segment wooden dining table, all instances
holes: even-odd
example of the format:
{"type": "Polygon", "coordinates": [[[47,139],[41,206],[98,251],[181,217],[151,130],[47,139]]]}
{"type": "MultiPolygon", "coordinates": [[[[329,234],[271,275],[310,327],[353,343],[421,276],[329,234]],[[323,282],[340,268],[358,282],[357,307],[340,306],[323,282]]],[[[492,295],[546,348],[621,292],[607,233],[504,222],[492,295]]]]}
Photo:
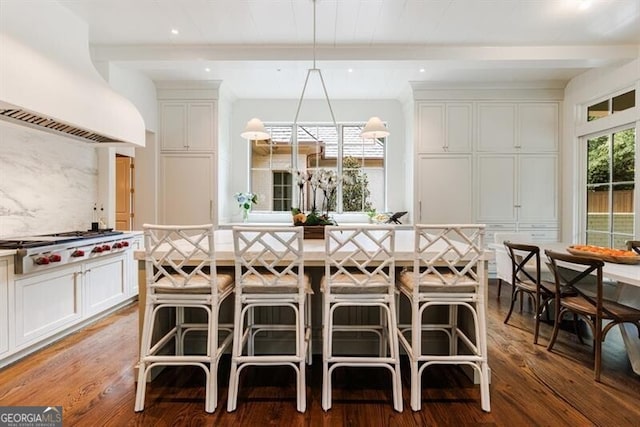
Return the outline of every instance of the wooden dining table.
{"type": "MultiPolygon", "coordinates": [[[[602,272],[604,277],[618,282],[618,288],[615,297],[618,302],[634,307],[640,308],[640,264],[629,264],[605,262],[602,272]]],[[[640,376],[640,339],[638,336],[638,331],[633,325],[627,324],[620,324],[619,328],[633,371],[640,376]]],[[[559,242],[543,243],[539,242],[517,242],[534,245],[540,247],[541,259],[541,268],[548,269],[545,260],[544,250],[549,250],[562,253],[568,253],[567,248],[572,245],[571,243],[559,242]]],[[[487,246],[495,251],[506,251],[504,244],[492,243],[487,246]]],[[[570,263],[565,266],[571,268],[570,263]]]]}

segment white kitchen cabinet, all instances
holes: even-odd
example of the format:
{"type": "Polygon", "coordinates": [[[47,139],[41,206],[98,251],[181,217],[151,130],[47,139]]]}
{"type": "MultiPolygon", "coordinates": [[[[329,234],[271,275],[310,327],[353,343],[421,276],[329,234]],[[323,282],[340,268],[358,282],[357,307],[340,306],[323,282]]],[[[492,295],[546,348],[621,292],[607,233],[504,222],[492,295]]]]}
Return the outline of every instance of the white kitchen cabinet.
{"type": "Polygon", "coordinates": [[[477,105],[478,129],[478,151],[509,152],[514,151],[516,144],[516,104],[512,103],[481,103],[477,105]]]}
{"type": "Polygon", "coordinates": [[[476,181],[478,196],[476,207],[476,218],[478,222],[497,223],[517,228],[519,222],[534,223],[550,223],[557,224],[558,218],[558,208],[557,155],[553,154],[479,154],[477,158],[477,172],[476,181]]]}
{"type": "Polygon", "coordinates": [[[14,273],[14,256],[0,258],[0,367],[12,362],[61,337],[93,321],[99,316],[133,299],[137,293],[137,262],[133,258],[133,251],[142,248],[142,235],[137,235],[130,243],[130,247],[108,255],[85,260],[44,271],[23,275],[14,273]]]}
{"type": "Polygon", "coordinates": [[[160,158],[161,164],[160,172],[161,178],[160,187],[160,221],[164,224],[197,224],[216,223],[214,204],[216,190],[216,157],[214,153],[172,153],[170,154],[162,154],[160,158]]]}
{"type": "Polygon", "coordinates": [[[422,102],[417,104],[417,124],[417,153],[440,153],[444,152],[459,153],[465,153],[470,152],[472,145],[472,103],[426,103],[422,102]]]}
{"type": "Polygon", "coordinates": [[[558,222],[558,156],[553,154],[523,154],[518,156],[518,191],[517,195],[518,217],[518,222],[558,222]]]}
{"type": "Polygon", "coordinates": [[[518,146],[521,152],[557,152],[558,148],[559,132],[559,105],[556,103],[520,103],[518,106],[518,146]]]}
{"type": "Polygon", "coordinates": [[[476,216],[480,222],[488,222],[515,223],[517,219],[517,202],[516,188],[518,188],[516,166],[516,155],[479,155],[477,159],[477,173],[476,184],[478,188],[478,196],[476,212],[476,216]]]}
{"type": "Polygon", "coordinates": [[[10,261],[10,257],[2,257],[0,260],[0,355],[7,352],[9,348],[9,272],[13,265],[10,261]]]}
{"type": "Polygon", "coordinates": [[[518,223],[518,231],[525,231],[531,233],[533,243],[534,242],[557,242],[559,239],[559,230],[557,224],[551,223],[546,224],[542,223],[518,223]]]}
{"type": "Polygon", "coordinates": [[[162,151],[213,151],[215,146],[216,112],[216,106],[214,101],[160,101],[159,105],[160,113],[160,145],[162,151]]]}
{"type": "Polygon", "coordinates": [[[129,261],[128,259],[131,255],[131,251],[128,252],[106,257],[102,257],[93,261],[88,261],[85,265],[83,272],[84,276],[83,293],[84,301],[84,317],[92,316],[120,303],[128,297],[126,290],[126,284],[129,279],[129,261]]]}
{"type": "MultiPolygon", "coordinates": [[[[557,224],[547,223],[509,223],[505,224],[487,224],[485,231],[485,244],[487,245],[495,243],[495,233],[509,233],[526,232],[531,234],[531,243],[557,242],[559,238],[559,231],[557,224]]],[[[488,273],[493,277],[496,273],[496,262],[495,258],[488,262],[488,273]]]]}
{"type": "MultiPolygon", "coordinates": [[[[128,257],[128,269],[127,292],[127,296],[137,296],[139,292],[138,262],[132,255],[128,257]]],[[[137,251],[144,250],[144,239],[143,235],[137,235],[131,242],[131,254],[137,251]]]]}
{"type": "Polygon", "coordinates": [[[557,102],[495,102],[491,103],[479,103],[477,107],[478,111],[477,150],[481,152],[493,152],[498,153],[521,152],[531,153],[544,152],[552,153],[558,151],[559,122],[559,106],[557,102]]]}
{"type": "Polygon", "coordinates": [[[81,321],[83,316],[82,309],[82,265],[78,263],[44,273],[26,276],[15,280],[15,343],[16,349],[23,347],[54,334],[81,321]]]}
{"type": "Polygon", "coordinates": [[[416,211],[417,223],[473,223],[472,196],[472,159],[470,155],[420,155],[417,164],[417,181],[416,185],[418,197],[416,211]]]}

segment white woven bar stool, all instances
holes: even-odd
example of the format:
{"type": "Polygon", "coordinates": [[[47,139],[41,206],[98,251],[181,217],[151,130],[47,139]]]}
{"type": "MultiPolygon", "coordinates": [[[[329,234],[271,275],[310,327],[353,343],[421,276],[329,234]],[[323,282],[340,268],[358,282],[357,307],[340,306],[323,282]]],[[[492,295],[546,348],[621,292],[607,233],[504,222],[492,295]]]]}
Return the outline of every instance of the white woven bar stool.
{"type": "Polygon", "coordinates": [[[233,347],[227,410],[234,411],[237,406],[239,379],[242,370],[250,366],[290,366],[295,370],[297,378],[297,410],[303,413],[306,409],[306,396],[305,363],[311,361],[309,356],[311,334],[310,315],[310,297],[312,293],[309,277],[304,274],[303,255],[303,227],[233,227],[236,279],[233,347]],[[260,335],[266,333],[278,336],[279,353],[260,353],[255,342],[260,335]],[[262,317],[257,309],[274,308],[262,317]],[[287,349],[286,342],[292,342],[291,348],[287,349]],[[293,313],[293,320],[286,316],[293,313]]]}
{"type": "Polygon", "coordinates": [[[323,371],[322,406],[325,411],[332,407],[332,373],[336,368],[348,366],[355,367],[382,367],[388,369],[391,374],[394,410],[401,412],[403,406],[400,370],[399,347],[397,332],[395,286],[395,228],[391,226],[370,226],[366,227],[340,226],[327,226],[325,230],[326,259],[325,264],[325,274],[322,281],[323,303],[323,371]],[[335,332],[342,333],[364,332],[373,334],[379,341],[379,355],[371,356],[334,354],[334,336],[335,332]],[[336,324],[334,316],[337,310],[347,307],[378,307],[380,315],[379,324],[336,324]]]}
{"type": "Polygon", "coordinates": [[[489,374],[487,358],[486,291],[487,281],[484,260],[484,225],[415,225],[414,265],[400,274],[398,283],[401,294],[407,298],[411,307],[411,325],[400,325],[400,341],[409,357],[411,369],[411,406],[414,411],[421,410],[421,376],[426,367],[437,364],[467,365],[473,368],[480,380],[481,406],[484,411],[490,412],[489,374]],[[435,339],[436,334],[444,334],[448,342],[447,355],[429,353],[430,348],[423,346],[423,341],[435,339]],[[448,307],[448,316],[445,321],[437,323],[427,323],[429,309],[438,306],[448,307]],[[458,308],[469,313],[472,325],[458,325],[458,308]],[[465,352],[459,352],[459,346],[463,346],[465,352]]]}
{"type": "Polygon", "coordinates": [[[211,224],[188,226],[151,225],[144,224],[145,240],[146,302],[141,342],[135,410],[141,412],[144,408],[147,378],[152,368],[158,366],[194,365],[203,369],[206,376],[205,412],[214,412],[217,405],[217,374],[220,357],[231,344],[231,325],[219,325],[219,307],[233,291],[233,278],[231,274],[218,274],[215,261],[214,230],[211,224]],[[153,339],[158,314],[170,308],[175,308],[175,325],[158,339],[153,339]],[[186,335],[201,332],[206,334],[206,348],[203,354],[186,354],[184,342],[186,335]],[[185,308],[207,312],[208,323],[185,322],[185,308]],[[173,350],[168,355],[166,349],[172,346],[173,350]]]}

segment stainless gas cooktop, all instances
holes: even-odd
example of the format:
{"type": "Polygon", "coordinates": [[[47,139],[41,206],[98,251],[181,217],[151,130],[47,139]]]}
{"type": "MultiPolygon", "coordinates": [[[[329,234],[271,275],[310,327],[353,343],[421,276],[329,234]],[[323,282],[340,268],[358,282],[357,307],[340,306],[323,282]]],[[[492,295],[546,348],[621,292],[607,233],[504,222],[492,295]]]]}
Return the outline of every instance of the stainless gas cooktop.
{"type": "Polygon", "coordinates": [[[122,231],[104,230],[95,231],[90,230],[86,231],[73,231],[33,236],[15,237],[0,240],[0,249],[23,249],[32,248],[50,245],[54,245],[81,240],[112,236],[122,234],[122,231]]]}

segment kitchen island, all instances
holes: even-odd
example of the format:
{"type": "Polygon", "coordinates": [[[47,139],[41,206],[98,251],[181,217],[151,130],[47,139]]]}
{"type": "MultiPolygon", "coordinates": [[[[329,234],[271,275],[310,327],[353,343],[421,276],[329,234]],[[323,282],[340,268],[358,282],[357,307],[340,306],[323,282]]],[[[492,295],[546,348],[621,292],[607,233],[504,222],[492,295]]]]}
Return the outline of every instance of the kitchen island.
{"type": "MultiPolygon", "coordinates": [[[[320,289],[320,281],[324,273],[325,257],[325,241],[321,239],[304,239],[304,258],[305,272],[310,274],[314,293],[311,304],[313,333],[314,343],[312,347],[317,351],[321,350],[322,299],[320,289]]],[[[413,265],[414,255],[414,233],[413,228],[406,226],[398,226],[395,243],[396,248],[395,253],[396,267],[400,268],[413,265]]],[[[234,266],[234,258],[233,237],[231,229],[220,229],[215,231],[214,237],[216,249],[216,263],[219,268],[228,268],[234,266]]],[[[345,339],[339,344],[344,351],[364,353],[377,350],[377,340],[360,337],[353,339],[345,339]]],[[[134,257],[138,260],[139,272],[139,280],[141,284],[145,282],[145,272],[144,251],[135,251],[134,257]]],[[[144,313],[144,307],[146,292],[146,287],[141,285],[139,299],[139,314],[140,332],[144,313]]],[[[402,298],[399,323],[408,324],[411,309],[402,298]]],[[[492,252],[486,252],[483,265],[485,269],[484,280],[485,299],[487,297],[487,262],[492,256],[492,252]]],[[[230,312],[221,311],[221,322],[230,323],[231,319],[230,312]]],[[[432,342],[428,345],[445,348],[447,342],[443,337],[436,342],[432,342]]],[[[369,315],[374,316],[378,314],[372,313],[360,313],[366,322],[369,315]]],[[[266,346],[270,344],[266,338],[265,341],[257,344],[266,346]]],[[[159,322],[168,326],[168,322],[159,322]]]]}

